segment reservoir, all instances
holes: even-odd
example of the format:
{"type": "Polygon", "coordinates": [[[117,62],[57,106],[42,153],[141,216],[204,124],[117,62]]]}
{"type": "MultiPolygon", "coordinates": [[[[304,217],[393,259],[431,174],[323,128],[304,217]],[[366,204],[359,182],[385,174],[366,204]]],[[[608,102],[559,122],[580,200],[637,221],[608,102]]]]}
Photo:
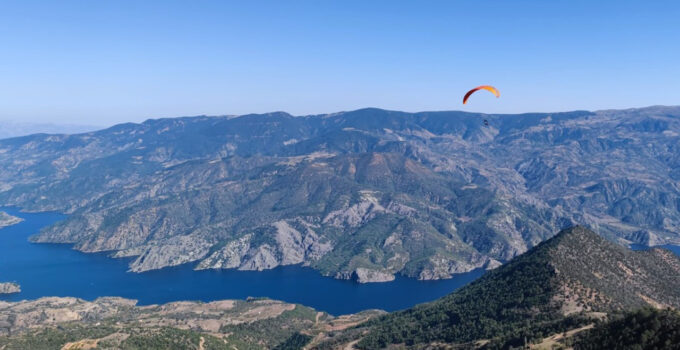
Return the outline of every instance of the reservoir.
{"type": "Polygon", "coordinates": [[[0,282],[18,282],[23,290],[16,294],[0,296],[0,300],[14,301],[51,296],[68,296],[91,300],[105,296],[116,296],[138,300],[140,305],[158,304],[182,300],[211,301],[225,299],[244,299],[248,297],[263,297],[301,304],[336,315],[352,313],[367,309],[398,310],[442,297],[480,277],[484,271],[478,270],[456,276],[452,279],[435,281],[420,281],[399,276],[392,282],[362,284],[323,276],[313,269],[299,266],[288,266],[262,271],[213,270],[203,271],[193,271],[194,263],[142,273],[127,273],[129,259],[112,259],[105,253],[86,254],[73,250],[69,244],[35,244],[28,241],[29,236],[38,233],[40,229],[65,218],[61,213],[24,213],[15,208],[0,208],[7,213],[25,219],[21,223],[0,229],[0,282]]]}

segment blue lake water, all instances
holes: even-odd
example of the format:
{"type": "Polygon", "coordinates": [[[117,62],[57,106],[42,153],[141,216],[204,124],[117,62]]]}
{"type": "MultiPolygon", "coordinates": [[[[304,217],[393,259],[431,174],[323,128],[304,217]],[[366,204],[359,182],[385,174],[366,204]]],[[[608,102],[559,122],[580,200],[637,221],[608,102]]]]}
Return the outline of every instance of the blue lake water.
{"type": "MultiPolygon", "coordinates": [[[[656,246],[656,247],[668,249],[676,255],[680,256],[680,246],[670,245],[659,245],[661,246],[656,246]]],[[[636,244],[631,244],[629,249],[636,250],[646,250],[651,248],[649,247],[644,245],[636,244]]]]}
{"type": "Polygon", "coordinates": [[[478,270],[458,275],[454,279],[435,281],[418,281],[414,279],[399,277],[393,282],[364,284],[321,276],[316,270],[298,266],[288,266],[260,272],[228,270],[194,271],[191,264],[138,274],[127,272],[129,259],[113,259],[104,254],[87,254],[72,250],[70,245],[56,244],[37,244],[28,242],[28,237],[38,232],[42,228],[64,219],[64,215],[53,213],[24,213],[14,208],[0,208],[1,210],[24,219],[23,223],[0,229],[0,282],[13,281],[19,283],[22,289],[20,293],[2,296],[0,300],[13,301],[51,296],[70,296],[91,300],[104,296],[117,296],[138,300],[140,305],[157,304],[181,300],[191,300],[210,301],[224,299],[244,299],[250,296],[263,297],[303,304],[335,315],[351,313],[374,308],[390,311],[407,308],[416,304],[433,300],[445,295],[481,276],[484,271],[478,270]]]}

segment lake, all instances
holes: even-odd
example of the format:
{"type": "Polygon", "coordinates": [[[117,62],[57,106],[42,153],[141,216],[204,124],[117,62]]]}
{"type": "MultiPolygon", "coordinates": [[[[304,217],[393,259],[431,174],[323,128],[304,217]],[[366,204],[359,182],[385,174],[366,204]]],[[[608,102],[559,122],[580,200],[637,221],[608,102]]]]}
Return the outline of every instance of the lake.
{"type": "MultiPolygon", "coordinates": [[[[680,246],[672,245],[660,245],[654,247],[663,248],[669,250],[675,254],[676,255],[680,256],[680,246]]],[[[628,247],[633,250],[646,250],[651,248],[648,246],[637,244],[632,244],[628,247]]]]}
{"type": "Polygon", "coordinates": [[[335,315],[351,313],[374,308],[392,311],[406,308],[441,297],[480,277],[485,271],[477,270],[455,276],[452,280],[422,281],[398,276],[394,282],[364,284],[322,276],[314,269],[298,266],[287,266],[259,272],[255,271],[220,270],[193,271],[193,263],[139,274],[127,272],[129,259],[112,259],[105,253],[86,254],[73,250],[69,244],[37,244],[28,242],[28,237],[38,232],[42,228],[64,219],[65,215],[54,213],[24,213],[15,208],[0,208],[0,210],[24,219],[23,223],[0,229],[0,282],[18,282],[22,289],[21,293],[0,296],[0,300],[13,301],[51,296],[70,296],[90,300],[105,296],[117,296],[138,300],[140,305],[158,304],[181,300],[195,300],[207,302],[224,299],[244,299],[250,296],[263,297],[303,304],[335,315]]]}

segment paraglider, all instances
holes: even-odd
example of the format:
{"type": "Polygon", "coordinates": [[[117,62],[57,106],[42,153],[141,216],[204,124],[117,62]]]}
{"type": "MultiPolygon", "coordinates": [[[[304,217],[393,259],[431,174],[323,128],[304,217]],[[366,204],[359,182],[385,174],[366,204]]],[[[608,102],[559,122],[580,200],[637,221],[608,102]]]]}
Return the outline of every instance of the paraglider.
{"type": "Polygon", "coordinates": [[[463,99],[463,104],[466,104],[469,97],[474,93],[479,90],[486,90],[494,94],[497,98],[500,97],[500,93],[495,87],[488,85],[482,85],[468,91],[465,95],[463,99]]]}
{"type": "MultiPolygon", "coordinates": [[[[469,97],[474,93],[479,90],[486,90],[494,94],[497,98],[500,97],[500,93],[495,87],[488,85],[482,85],[468,91],[465,95],[463,99],[463,104],[466,104],[469,97]]],[[[489,122],[485,118],[483,122],[485,126],[489,126],[489,122]]]]}

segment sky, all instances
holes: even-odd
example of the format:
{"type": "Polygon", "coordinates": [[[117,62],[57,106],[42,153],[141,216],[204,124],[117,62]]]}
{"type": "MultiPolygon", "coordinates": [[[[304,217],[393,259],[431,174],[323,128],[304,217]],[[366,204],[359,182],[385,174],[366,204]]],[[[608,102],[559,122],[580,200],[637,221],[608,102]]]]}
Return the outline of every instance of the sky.
{"type": "Polygon", "coordinates": [[[169,1],[61,1],[1,0],[0,5],[0,120],[98,125],[143,121],[149,118],[197,115],[229,115],[283,111],[296,115],[319,114],[370,107],[409,111],[462,110],[491,113],[545,112],[638,107],[661,104],[680,106],[680,1],[582,1],[578,0],[526,1],[328,1],[322,0],[300,1],[169,1]],[[502,94],[498,99],[483,91],[473,96],[465,107],[460,101],[467,90],[481,84],[495,85],[502,94]]]}

